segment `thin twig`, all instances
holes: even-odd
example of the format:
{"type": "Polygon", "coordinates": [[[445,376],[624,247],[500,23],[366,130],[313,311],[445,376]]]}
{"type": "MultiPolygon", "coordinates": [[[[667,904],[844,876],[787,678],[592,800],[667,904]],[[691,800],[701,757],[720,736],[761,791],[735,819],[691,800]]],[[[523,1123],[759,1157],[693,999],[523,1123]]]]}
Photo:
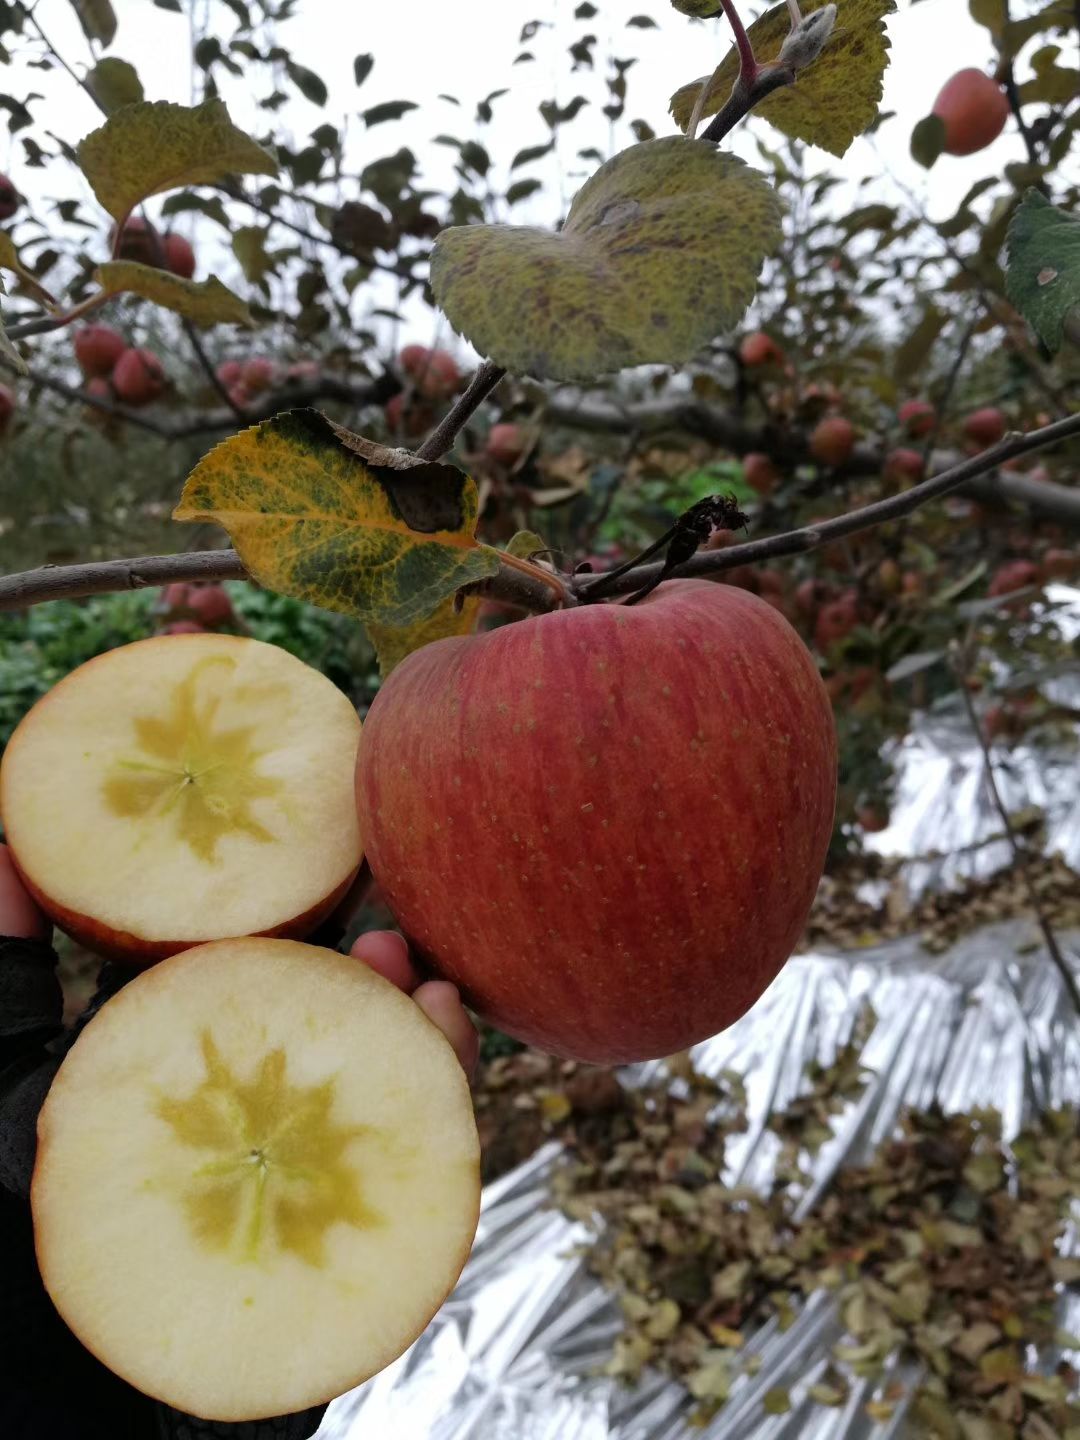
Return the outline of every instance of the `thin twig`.
{"type": "MultiPolygon", "coordinates": [[[[788,555],[801,554],[872,527],[904,517],[931,500],[941,498],[989,472],[1006,460],[1035,451],[1080,434],[1080,413],[1027,434],[1013,433],[996,445],[899,494],[822,523],[716,551],[698,554],[672,572],[681,577],[710,577],[734,567],[788,555]]],[[[571,587],[586,602],[599,595],[608,598],[637,591],[656,578],[663,566],[635,567],[612,582],[610,575],[572,577],[571,587]]]]}
{"type": "Polygon", "coordinates": [[[451,409],[415,453],[421,459],[429,461],[438,460],[452,448],[458,434],[470,418],[505,375],[507,371],[486,360],[477,369],[470,384],[451,409]]]}
{"type": "Polygon", "coordinates": [[[1015,830],[997,784],[989,743],[981,725],[967,683],[967,665],[963,662],[970,648],[966,645],[962,648],[954,647],[951,659],[951,667],[956,678],[964,707],[984,760],[984,772],[988,790],[1003,826],[1012,851],[1014,862],[1022,877],[1031,906],[1053,962],[1060,975],[1065,989],[1078,1016],[1080,1016],[1080,991],[1076,978],[1063,953],[1034,884],[1030,868],[1031,853],[1015,830]]]}

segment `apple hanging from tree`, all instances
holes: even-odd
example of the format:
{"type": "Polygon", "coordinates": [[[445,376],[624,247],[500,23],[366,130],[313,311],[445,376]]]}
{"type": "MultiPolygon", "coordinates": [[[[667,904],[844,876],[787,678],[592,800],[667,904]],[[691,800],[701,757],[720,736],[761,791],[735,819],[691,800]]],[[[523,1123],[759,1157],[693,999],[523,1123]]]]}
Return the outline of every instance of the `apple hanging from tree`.
{"type": "Polygon", "coordinates": [[[967,439],[980,449],[985,449],[999,442],[1006,434],[1006,423],[1002,412],[996,407],[991,406],[979,409],[969,415],[964,421],[963,430],[967,439]]]}
{"type": "Polygon", "coordinates": [[[855,442],[855,430],[850,421],[841,416],[828,416],[820,421],[811,433],[809,441],[810,452],[815,459],[824,464],[834,467],[842,465],[850,458],[855,442]]]}
{"type": "Polygon", "coordinates": [[[751,368],[767,365],[782,365],[785,357],[782,349],[776,341],[764,332],[758,331],[749,334],[742,339],[739,348],[739,356],[744,365],[751,368]]]}
{"type": "Polygon", "coordinates": [[[923,399],[912,399],[903,403],[898,409],[898,419],[911,438],[923,438],[932,431],[936,422],[936,413],[934,407],[923,399]]]}
{"type": "Polygon", "coordinates": [[[457,1280],[473,1239],[479,1212],[479,1146],[467,1079],[448,1041],[412,1000],[357,959],[285,940],[237,939],[193,948],[138,976],[103,1006],[66,1055],[41,1110],[31,1196],[36,1253],[43,1282],[62,1318],[90,1352],[140,1391],[205,1420],[245,1421],[307,1409],[347,1391],[390,1363],[422,1332],[457,1280]]]}
{"type": "Polygon", "coordinates": [[[240,383],[244,364],[238,359],[230,359],[220,363],[216,368],[216,375],[221,384],[228,388],[240,383]]]}
{"type": "Polygon", "coordinates": [[[976,68],[966,68],[957,72],[946,82],[935,101],[932,112],[942,120],[945,128],[944,151],[955,156],[967,156],[985,148],[1001,135],[1010,112],[1009,99],[997,81],[976,68]]]}
{"type": "Polygon", "coordinates": [[[511,422],[502,422],[492,426],[488,434],[485,446],[486,453],[499,464],[509,467],[519,463],[528,446],[528,436],[523,427],[511,422]]]}
{"type": "Polygon", "coordinates": [[[124,350],[117,360],[112,373],[112,383],[119,400],[130,407],[139,407],[155,400],[165,391],[166,379],[161,361],[155,353],[145,348],[130,348],[124,350]]]}
{"type": "Polygon", "coordinates": [[[351,789],[361,723],[351,702],[328,679],[276,646],[221,634],[177,633],[116,648],[78,667],[36,704],[17,726],[0,763],[0,807],[11,855],[31,894],[56,923],[91,949],[141,965],[207,940],[260,933],[307,935],[344,896],[361,862],[361,846],[351,789]]]}
{"type": "Polygon", "coordinates": [[[115,330],[105,324],[89,324],[76,333],[74,340],[74,350],[76,359],[85,376],[107,377],[111,374],[117,361],[128,347],[123,337],[115,330]]]}
{"type": "Polygon", "coordinates": [[[816,667],[800,638],[772,605],[733,587],[679,579],[665,584],[641,603],[584,605],[472,636],[435,642],[410,655],[385,682],[369,713],[356,775],[360,823],[372,871],[405,934],[436,973],[459,984],[467,1004],[511,1035],[556,1053],[604,1064],[672,1054],[732,1024],[759,998],[795,947],[815,894],[831,833],[836,788],[836,741],[832,712],[816,667]]]}
{"type": "Polygon", "coordinates": [[[5,221],[12,218],[18,210],[20,203],[20,197],[11,179],[5,174],[0,173],[0,221],[5,221]]]}
{"type": "Polygon", "coordinates": [[[742,462],[744,478],[747,484],[762,497],[766,497],[772,493],[779,481],[779,474],[770,456],[761,452],[751,452],[743,456],[742,462]]]}
{"type": "Polygon", "coordinates": [[[443,400],[455,393],[459,386],[461,377],[457,362],[448,351],[412,344],[404,347],[400,353],[399,362],[402,372],[411,382],[417,394],[429,400],[443,400]]]}
{"type": "Polygon", "coordinates": [[[175,232],[169,232],[162,239],[162,244],[166,267],[172,272],[184,278],[193,278],[196,266],[196,259],[194,250],[190,242],[183,236],[175,232]]]}

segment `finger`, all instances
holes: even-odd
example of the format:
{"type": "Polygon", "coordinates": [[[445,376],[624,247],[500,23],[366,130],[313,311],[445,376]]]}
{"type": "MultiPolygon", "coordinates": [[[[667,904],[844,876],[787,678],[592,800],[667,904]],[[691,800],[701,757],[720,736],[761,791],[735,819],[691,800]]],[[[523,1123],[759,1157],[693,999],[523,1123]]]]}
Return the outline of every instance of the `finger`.
{"type": "Polygon", "coordinates": [[[7,846],[0,843],[0,934],[12,937],[49,940],[51,934],[51,924],[27,892],[14,866],[7,846]]]}
{"type": "Polygon", "coordinates": [[[469,1080],[473,1078],[479,1056],[479,1036],[462,1003],[456,987],[447,981],[428,981],[418,986],[413,997],[417,1005],[442,1032],[453,1048],[469,1080]]]}
{"type": "Polygon", "coordinates": [[[361,960],[404,992],[411,995],[420,983],[420,975],[411,959],[407,943],[402,935],[393,931],[373,931],[360,936],[351,947],[350,954],[361,960]]]}

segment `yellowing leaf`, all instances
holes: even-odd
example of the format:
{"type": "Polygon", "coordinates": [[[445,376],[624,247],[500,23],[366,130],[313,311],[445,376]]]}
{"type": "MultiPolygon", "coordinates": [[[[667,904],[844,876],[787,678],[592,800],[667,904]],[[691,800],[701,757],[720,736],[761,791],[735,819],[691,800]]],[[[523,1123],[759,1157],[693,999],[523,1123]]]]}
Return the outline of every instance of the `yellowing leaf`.
{"type": "Polygon", "coordinates": [[[232,323],[250,326],[254,323],[246,303],[215,277],[202,281],[187,279],[167,271],[134,261],[107,261],[97,268],[96,278],[106,293],[133,293],[176,312],[205,328],[220,323],[232,323]]]}
{"type": "Polygon", "coordinates": [[[260,584],[329,609],[355,615],[364,623],[408,627],[430,616],[439,602],[463,585],[492,576],[499,567],[498,552],[476,542],[477,492],[472,479],[451,465],[420,461],[404,452],[389,450],[339,428],[315,410],[298,408],[243,431],[212,449],[189,476],[174,519],[218,522],[229,533],[247,569],[260,584]]]}
{"type": "MultiPolygon", "coordinates": [[[[883,22],[896,9],[895,0],[838,0],[836,26],[820,57],[799,74],[797,82],[774,91],[754,109],[786,135],[821,147],[838,156],[843,156],[854,138],[871,126],[878,113],[889,46],[883,22]]],[[[759,64],[775,61],[790,30],[790,9],[782,0],[747,28],[759,64]]],[[[737,54],[732,48],[713,78],[703,112],[706,117],[717,113],[728,98],[739,69],[737,54]]],[[[671,113],[680,129],[686,129],[704,78],[679,89],[671,99],[671,113]]],[[[820,9],[825,0],[814,0],[803,6],[804,15],[820,9]]]]}
{"type": "Polygon", "coordinates": [[[117,20],[110,0],[72,0],[72,4],[84,33],[88,40],[98,41],[107,46],[113,41],[117,27],[117,20]]]}
{"type": "Polygon", "coordinates": [[[279,166],[272,155],[232,124],[223,101],[215,98],[193,108],[166,102],[145,102],[123,106],[78,146],[78,161],[103,208],[118,221],[125,219],[135,205],[149,197],[182,186],[213,183],[232,173],[276,174],[279,166]]]}
{"type": "Polygon", "coordinates": [[[676,136],[644,142],[621,152],[597,171],[577,194],[562,232],[554,233],[532,227],[474,226],[449,228],[438,236],[432,259],[432,289],[454,326],[484,355],[510,371],[555,380],[583,379],[642,363],[682,364],[719,332],[736,324],[753,296],[762,260],[780,241],[781,206],[769,181],[735,157],[706,142],[676,136]]]}
{"type": "Polygon", "coordinates": [[[455,609],[455,595],[445,598],[430,616],[404,628],[370,623],[365,627],[377,654],[381,675],[385,679],[398,664],[414,651],[436,640],[467,635],[474,630],[481,602],[477,596],[467,596],[459,609],[455,609]]]}
{"type": "Polygon", "coordinates": [[[28,293],[41,303],[47,305],[55,303],[51,294],[22,263],[14,243],[7,232],[0,230],[0,268],[10,271],[17,275],[28,293]]]}
{"type": "MultiPolygon", "coordinates": [[[[28,373],[26,363],[6,334],[3,324],[0,321],[0,355],[19,375],[28,373]]],[[[6,293],[2,281],[0,281],[0,296],[6,293]]]]}

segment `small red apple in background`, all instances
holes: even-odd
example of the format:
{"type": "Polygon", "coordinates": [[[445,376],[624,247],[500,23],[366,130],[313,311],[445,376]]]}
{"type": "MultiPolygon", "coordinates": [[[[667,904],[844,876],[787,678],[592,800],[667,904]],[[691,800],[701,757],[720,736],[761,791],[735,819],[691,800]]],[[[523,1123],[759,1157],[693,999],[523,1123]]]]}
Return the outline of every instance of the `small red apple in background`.
{"type": "Polygon", "coordinates": [[[227,387],[227,396],[231,404],[236,408],[242,410],[251,403],[253,396],[245,385],[239,383],[227,387]]]}
{"type": "Polygon", "coordinates": [[[923,478],[925,463],[921,453],[912,449],[898,448],[889,452],[884,462],[884,474],[887,479],[899,482],[911,481],[916,482],[923,478]]]}
{"type": "Polygon", "coordinates": [[[750,452],[742,457],[743,474],[745,481],[755,492],[764,497],[771,494],[779,480],[779,473],[769,456],[761,452],[750,452]]]}
{"type": "Polygon", "coordinates": [[[6,433],[17,406],[16,397],[11,388],[4,384],[0,384],[0,435],[6,433]]]}
{"type": "Polygon", "coordinates": [[[0,221],[5,221],[13,217],[20,205],[20,197],[11,179],[5,174],[0,174],[0,221]]]}
{"type": "Polygon", "coordinates": [[[1003,89],[994,79],[976,68],[966,68],[957,72],[946,82],[934,103],[932,113],[943,121],[945,129],[944,151],[956,156],[970,155],[989,146],[1002,133],[1010,112],[1009,100],[1003,89]]]}
{"type": "MultiPolygon", "coordinates": [[[[109,380],[101,376],[94,376],[89,379],[83,388],[84,395],[95,399],[112,402],[116,399],[109,380]]],[[[101,412],[95,411],[99,416],[101,412]]]]}
{"type": "Polygon", "coordinates": [[[987,594],[992,597],[1002,596],[1038,584],[1040,580],[1039,567],[1031,561],[1020,559],[1007,562],[998,567],[991,579],[987,594]]]}
{"type": "Polygon", "coordinates": [[[105,324],[89,324],[76,333],[74,340],[75,357],[85,376],[109,376],[121,354],[127,349],[126,340],[116,331],[105,324]]]}
{"type": "Polygon", "coordinates": [[[836,599],[823,604],[817,614],[814,629],[814,641],[819,650],[824,652],[851,633],[858,622],[857,593],[850,589],[836,599]]]}
{"type": "Polygon", "coordinates": [[[179,581],[172,582],[163,588],[156,608],[167,614],[186,611],[189,595],[194,587],[192,582],[179,581]]]}
{"type": "Polygon", "coordinates": [[[192,244],[183,236],[173,231],[163,236],[162,241],[166,267],[173,273],[183,278],[191,278],[194,274],[196,266],[196,259],[192,244]]]}
{"type": "Polygon", "coordinates": [[[921,399],[912,399],[903,403],[898,410],[898,418],[908,435],[914,438],[923,438],[933,430],[936,419],[935,408],[928,402],[921,399]]]}
{"type": "Polygon", "coordinates": [[[216,368],[216,377],[226,388],[240,383],[243,366],[241,361],[232,359],[221,362],[216,368]]]}
{"type": "Polygon", "coordinates": [[[202,634],[207,633],[205,627],[192,620],[180,620],[169,623],[163,628],[162,633],[166,635],[189,634],[202,634]]]}
{"type": "Polygon", "coordinates": [[[528,436],[523,426],[510,422],[502,422],[492,426],[488,434],[485,446],[485,453],[497,463],[507,467],[513,467],[522,459],[528,447],[528,436]]]}
{"type": "Polygon", "coordinates": [[[764,332],[758,331],[746,335],[742,340],[739,347],[739,355],[743,364],[748,367],[756,367],[764,365],[781,365],[785,359],[784,352],[777,342],[764,332]]]}
{"type": "Polygon", "coordinates": [[[1001,440],[1006,432],[1005,418],[997,407],[984,407],[970,414],[964,421],[963,430],[966,437],[974,444],[983,449],[988,448],[1001,440]]]}
{"type": "Polygon", "coordinates": [[[240,381],[250,394],[258,394],[268,389],[275,379],[276,367],[272,361],[264,357],[253,357],[242,363],[240,381]]]}
{"type": "Polygon", "coordinates": [[[233,623],[236,617],[228,592],[218,582],[193,587],[187,601],[188,607],[196,619],[204,626],[210,628],[233,623]]]}
{"type": "Polygon", "coordinates": [[[878,833],[886,829],[889,824],[889,814],[887,808],[874,804],[869,803],[859,806],[855,813],[857,822],[865,833],[878,833]]]}
{"type": "Polygon", "coordinates": [[[449,352],[416,344],[404,346],[399,356],[399,364],[402,372],[411,382],[417,394],[427,399],[442,400],[455,393],[459,386],[461,377],[457,362],[449,352]]]}
{"type": "Polygon", "coordinates": [[[161,360],[151,351],[144,348],[129,348],[122,353],[115,364],[112,377],[113,386],[120,401],[129,406],[138,407],[156,400],[164,391],[166,382],[161,360]]]}
{"type": "Polygon", "coordinates": [[[408,405],[406,392],[399,392],[386,402],[384,412],[388,427],[392,433],[413,436],[430,429],[434,421],[434,412],[429,405],[417,402],[415,398],[410,398],[408,405]]]}
{"type": "Polygon", "coordinates": [[[849,459],[855,445],[855,430],[850,421],[841,416],[829,416],[820,421],[811,433],[809,440],[810,453],[819,462],[834,467],[842,465],[849,459]]]}
{"type": "Polygon", "coordinates": [[[1075,580],[1080,573],[1080,551],[1054,547],[1044,553],[1041,564],[1041,577],[1045,580],[1075,580]]]}
{"type": "Polygon", "coordinates": [[[373,874],[405,934],[434,972],[459,984],[467,1003],[502,1030],[555,1053],[607,1064],[671,1054],[732,1024],[759,998],[796,945],[817,888],[832,828],[836,777],[835,727],[817,667],[790,625],[768,603],[731,586],[675,579],[636,606],[594,603],[473,636],[434,642],[409,656],[382,686],[368,714],[356,775],[360,822],[373,874]]]}

